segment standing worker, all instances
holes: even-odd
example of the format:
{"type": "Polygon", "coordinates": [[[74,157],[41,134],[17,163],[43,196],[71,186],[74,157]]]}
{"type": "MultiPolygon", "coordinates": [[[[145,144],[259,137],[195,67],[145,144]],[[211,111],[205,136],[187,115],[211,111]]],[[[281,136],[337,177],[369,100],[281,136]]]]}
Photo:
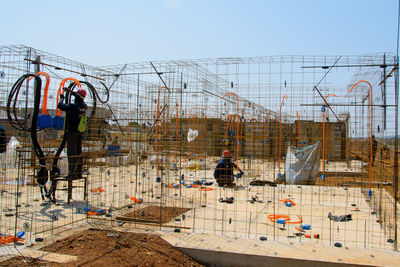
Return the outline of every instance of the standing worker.
{"type": "Polygon", "coordinates": [[[222,155],[221,161],[218,163],[215,169],[214,173],[214,177],[216,180],[218,184],[218,186],[234,186],[235,184],[233,183],[234,179],[233,168],[237,168],[239,172],[236,176],[239,178],[244,174],[237,166],[236,164],[232,162],[232,160],[233,156],[231,152],[227,150],[225,150],[222,155]]]}
{"type": "Polygon", "coordinates": [[[67,145],[68,167],[68,174],[67,179],[73,180],[82,178],[82,166],[83,160],[81,156],[82,154],[82,134],[86,128],[86,123],[83,131],[81,125],[84,123],[82,119],[85,119],[86,117],[85,113],[87,109],[87,105],[85,104],[84,99],[86,96],[86,90],[80,89],[76,92],[71,92],[71,95],[74,96],[74,103],[67,104],[63,102],[65,98],[61,93],[60,100],[57,106],[59,109],[66,112],[66,122],[65,129],[67,137],[67,145]]]}

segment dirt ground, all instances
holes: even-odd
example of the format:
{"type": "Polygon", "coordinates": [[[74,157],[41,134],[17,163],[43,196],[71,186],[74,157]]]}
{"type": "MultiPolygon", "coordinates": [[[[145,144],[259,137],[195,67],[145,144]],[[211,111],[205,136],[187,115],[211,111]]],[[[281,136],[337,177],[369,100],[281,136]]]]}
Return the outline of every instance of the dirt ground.
{"type": "Polygon", "coordinates": [[[188,256],[175,249],[168,243],[156,235],[133,233],[127,233],[114,231],[96,230],[92,229],[77,233],[64,239],[58,240],[52,244],[41,249],[47,251],[76,256],[78,257],[76,261],[64,264],[52,263],[30,259],[33,262],[24,263],[22,257],[16,257],[4,262],[0,262],[0,266],[97,266],[175,266],[203,266],[188,256]]]}
{"type": "Polygon", "coordinates": [[[190,210],[189,208],[168,207],[164,207],[154,206],[149,206],[144,208],[135,211],[124,214],[122,217],[141,220],[146,221],[148,221],[160,223],[164,223],[168,222],[177,217],[190,210]]]}

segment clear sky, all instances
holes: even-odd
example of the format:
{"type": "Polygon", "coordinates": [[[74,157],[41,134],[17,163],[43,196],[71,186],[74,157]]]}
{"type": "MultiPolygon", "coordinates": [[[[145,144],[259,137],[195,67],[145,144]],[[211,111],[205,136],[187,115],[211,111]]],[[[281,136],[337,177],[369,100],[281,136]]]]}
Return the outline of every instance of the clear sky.
{"type": "Polygon", "coordinates": [[[70,0],[66,1],[50,0],[1,0],[0,5],[1,12],[0,19],[1,30],[0,37],[0,45],[22,44],[92,65],[107,65],[152,60],[177,59],[282,55],[336,55],[359,54],[379,52],[396,52],[398,0],[392,0],[257,0],[130,0],[70,0]]]}

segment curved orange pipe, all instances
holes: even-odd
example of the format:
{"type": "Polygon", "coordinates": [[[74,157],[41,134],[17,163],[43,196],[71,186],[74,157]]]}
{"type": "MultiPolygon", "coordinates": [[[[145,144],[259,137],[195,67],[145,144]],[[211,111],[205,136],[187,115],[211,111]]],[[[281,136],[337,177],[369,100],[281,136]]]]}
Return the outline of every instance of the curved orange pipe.
{"type": "Polygon", "coordinates": [[[251,125],[251,130],[252,128],[251,134],[252,132],[251,137],[251,153],[253,158],[254,158],[253,151],[253,144],[254,134],[254,130],[253,121],[257,121],[256,119],[252,118],[250,119],[251,125]]]}
{"type": "Polygon", "coordinates": [[[292,204],[292,206],[295,206],[297,204],[295,202],[289,199],[285,199],[281,200],[279,199],[277,200],[286,204],[286,202],[288,202],[292,204]]]}
{"type": "Polygon", "coordinates": [[[297,132],[296,130],[297,134],[297,142],[296,147],[299,147],[300,133],[300,116],[298,112],[299,111],[296,111],[297,119],[297,132]]]}
{"type": "Polygon", "coordinates": [[[373,138],[372,139],[373,133],[373,90],[372,86],[368,81],[364,80],[359,80],[361,81],[356,82],[351,88],[349,93],[351,93],[354,88],[360,83],[366,83],[370,88],[370,96],[371,110],[370,117],[371,115],[370,122],[370,157],[369,176],[369,186],[371,191],[372,185],[371,187],[372,181],[372,158],[373,146],[372,142],[373,138]]]}
{"type": "Polygon", "coordinates": [[[280,165],[281,153],[281,112],[285,97],[286,98],[287,98],[289,97],[285,94],[282,99],[282,101],[280,107],[280,112],[279,129],[279,155],[278,160],[279,174],[281,171],[280,165]]]}
{"type": "Polygon", "coordinates": [[[157,122],[159,115],[160,111],[159,110],[159,101],[161,89],[168,89],[164,86],[160,86],[162,87],[159,87],[157,101],[156,110],[156,114],[154,123],[156,128],[156,136],[155,145],[156,163],[156,173],[158,178],[159,176],[159,167],[158,150],[158,129],[159,125],[158,124],[158,120],[157,122]]]}
{"type": "Polygon", "coordinates": [[[178,100],[176,100],[176,104],[174,108],[172,110],[173,112],[175,108],[176,109],[176,113],[175,126],[175,132],[176,136],[175,141],[174,158],[174,163],[176,163],[177,150],[178,136],[178,119],[179,115],[178,108],[178,100]]]}
{"type": "MultiPolygon", "coordinates": [[[[264,154],[265,152],[265,140],[267,139],[265,139],[267,135],[267,122],[269,118],[269,114],[267,114],[265,118],[264,125],[264,136],[263,140],[264,146],[264,154]]],[[[264,156],[266,156],[265,153],[264,156]]]]}
{"type": "MultiPolygon", "coordinates": [[[[323,174],[325,178],[325,118],[324,120],[325,116],[325,112],[327,111],[324,111],[323,114],[323,149],[322,153],[323,159],[323,174]]],[[[333,96],[338,97],[337,95],[333,94],[328,94],[325,98],[326,100],[329,96],[333,96]]],[[[326,103],[325,99],[324,102],[326,103]]]]}
{"type": "MultiPolygon", "coordinates": [[[[203,109],[197,106],[192,106],[189,112],[189,123],[188,128],[190,129],[191,122],[192,116],[191,118],[192,113],[191,113],[193,109],[203,109]]],[[[189,158],[190,160],[191,156],[191,146],[190,142],[188,142],[189,158]]],[[[194,152],[194,143],[193,145],[193,154],[194,152]]]]}
{"type": "MultiPolygon", "coordinates": [[[[48,73],[44,72],[39,72],[35,74],[38,75],[42,75],[46,77],[46,82],[44,90],[44,96],[42,110],[42,115],[47,115],[47,106],[48,90],[50,81],[50,77],[48,73]]],[[[29,78],[30,81],[33,77],[33,76],[29,78]]]]}
{"type": "MultiPolygon", "coordinates": [[[[64,90],[63,88],[65,84],[66,81],[72,81],[79,87],[77,88],[81,88],[81,84],[80,83],[77,79],[70,77],[68,78],[66,78],[61,81],[59,88],[57,92],[57,104],[59,100],[59,96],[61,93],[64,94],[64,90]],[[62,93],[61,91],[62,89],[62,93]]],[[[56,109],[56,116],[61,116],[61,109],[60,111],[57,107],[56,109]]]]}
{"type": "MultiPolygon", "coordinates": [[[[237,160],[237,172],[239,172],[238,164],[239,152],[239,121],[241,120],[238,120],[237,125],[237,155],[236,153],[237,160]]],[[[239,96],[232,92],[229,92],[222,96],[222,98],[224,98],[229,95],[234,95],[236,97],[237,103],[237,111],[236,115],[240,118],[239,113],[239,96]]]]}
{"type": "Polygon", "coordinates": [[[299,221],[289,221],[291,220],[290,216],[286,215],[283,215],[272,214],[268,215],[269,222],[277,222],[278,219],[282,219],[285,220],[285,224],[298,224],[303,222],[302,217],[298,215],[295,215],[298,217],[299,221]]]}

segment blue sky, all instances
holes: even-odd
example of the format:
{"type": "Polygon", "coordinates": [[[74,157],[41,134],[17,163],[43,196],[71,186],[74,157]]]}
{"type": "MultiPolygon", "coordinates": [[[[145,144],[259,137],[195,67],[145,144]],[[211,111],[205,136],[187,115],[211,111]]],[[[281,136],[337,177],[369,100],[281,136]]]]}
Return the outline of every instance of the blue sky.
{"type": "Polygon", "coordinates": [[[326,55],[359,54],[379,52],[396,52],[398,1],[392,0],[287,0],[283,1],[189,0],[158,0],[126,1],[83,0],[56,1],[38,0],[34,1],[22,0],[2,0],[0,22],[2,30],[0,36],[0,45],[22,44],[92,65],[107,65],[152,60],[200,58],[284,55],[326,55]]]}

